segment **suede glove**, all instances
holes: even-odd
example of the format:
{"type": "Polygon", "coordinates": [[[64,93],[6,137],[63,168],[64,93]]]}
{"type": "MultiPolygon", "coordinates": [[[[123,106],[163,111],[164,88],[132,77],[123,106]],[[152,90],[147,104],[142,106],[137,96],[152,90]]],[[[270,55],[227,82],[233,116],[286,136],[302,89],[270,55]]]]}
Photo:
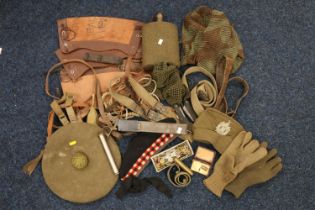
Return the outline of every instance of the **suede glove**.
{"type": "Polygon", "coordinates": [[[252,136],[251,132],[242,131],[234,138],[232,142],[224,152],[219,159],[215,165],[213,174],[209,177],[203,181],[204,185],[217,196],[221,197],[223,191],[225,187],[235,179],[239,173],[249,166],[255,163],[260,160],[267,155],[267,150],[259,145],[258,140],[251,140],[252,136]]]}
{"type": "MultiPolygon", "coordinates": [[[[277,154],[277,150],[275,149],[271,149],[265,157],[256,163],[250,166],[240,173],[235,180],[228,185],[225,189],[226,190],[230,192],[237,198],[239,198],[244,191],[249,187],[256,184],[263,183],[269,180],[275,176],[281,171],[283,166],[282,167],[281,159],[277,154]]],[[[261,145],[262,148],[267,148],[267,142],[263,142],[261,145]]]]}

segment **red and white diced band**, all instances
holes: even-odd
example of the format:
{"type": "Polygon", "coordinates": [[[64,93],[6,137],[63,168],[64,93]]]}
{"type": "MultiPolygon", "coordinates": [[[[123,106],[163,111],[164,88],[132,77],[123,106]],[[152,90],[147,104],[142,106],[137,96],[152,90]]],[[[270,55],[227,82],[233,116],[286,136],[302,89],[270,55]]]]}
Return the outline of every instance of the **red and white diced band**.
{"type": "Polygon", "coordinates": [[[128,177],[132,175],[134,176],[138,176],[143,169],[146,164],[150,161],[150,157],[151,157],[155,154],[166,144],[172,139],[174,135],[172,134],[163,134],[153,143],[149,146],[137,160],[125,176],[120,179],[123,181],[125,181],[128,177]]]}

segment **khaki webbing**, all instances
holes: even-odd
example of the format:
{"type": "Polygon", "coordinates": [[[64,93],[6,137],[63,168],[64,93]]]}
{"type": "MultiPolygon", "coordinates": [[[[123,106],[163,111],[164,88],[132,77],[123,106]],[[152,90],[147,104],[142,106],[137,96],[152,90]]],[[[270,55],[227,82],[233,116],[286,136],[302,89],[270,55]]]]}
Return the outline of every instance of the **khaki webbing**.
{"type": "Polygon", "coordinates": [[[66,116],[62,110],[60,106],[56,100],[53,100],[53,101],[50,105],[52,109],[57,116],[60,121],[63,124],[61,125],[65,125],[69,124],[69,121],[66,116]]]}
{"type": "Polygon", "coordinates": [[[67,114],[68,117],[71,123],[79,122],[78,121],[78,120],[74,110],[72,106],[73,104],[73,97],[70,95],[66,95],[65,107],[67,114]]]}
{"type": "Polygon", "coordinates": [[[218,91],[217,84],[213,75],[201,67],[200,67],[194,66],[196,67],[191,67],[186,70],[182,78],[182,81],[188,90],[189,88],[187,80],[187,76],[194,73],[201,73],[208,77],[211,81],[205,80],[203,80],[199,81],[197,85],[192,89],[190,93],[191,101],[192,106],[196,114],[198,115],[207,108],[209,107],[213,107],[215,104],[217,99],[218,91]]]}
{"type": "Polygon", "coordinates": [[[173,111],[171,107],[169,107],[165,106],[161,103],[155,98],[142,86],[134,79],[130,76],[128,76],[128,80],[134,91],[140,99],[141,99],[148,105],[159,113],[166,116],[166,117],[176,119],[174,120],[178,121],[178,118],[174,111],[173,111]]]}

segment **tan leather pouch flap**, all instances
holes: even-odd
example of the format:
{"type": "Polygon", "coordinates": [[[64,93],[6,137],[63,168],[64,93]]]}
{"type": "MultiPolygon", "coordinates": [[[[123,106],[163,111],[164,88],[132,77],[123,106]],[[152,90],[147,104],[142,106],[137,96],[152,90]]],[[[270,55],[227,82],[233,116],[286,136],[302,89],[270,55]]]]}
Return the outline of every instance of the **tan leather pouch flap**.
{"type": "Polygon", "coordinates": [[[76,17],[72,18],[68,18],[57,20],[60,48],[63,53],[69,53],[78,49],[89,49],[97,51],[119,50],[127,55],[131,55],[135,54],[139,46],[141,40],[141,36],[140,34],[143,23],[133,20],[119,18],[107,17],[76,17]]]}

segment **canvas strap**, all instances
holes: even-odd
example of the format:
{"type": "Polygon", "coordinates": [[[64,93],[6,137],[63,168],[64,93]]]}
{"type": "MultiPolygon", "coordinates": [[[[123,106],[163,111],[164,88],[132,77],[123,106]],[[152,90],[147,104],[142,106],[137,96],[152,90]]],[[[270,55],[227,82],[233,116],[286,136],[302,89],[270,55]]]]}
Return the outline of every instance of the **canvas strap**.
{"type": "MultiPolygon", "coordinates": [[[[143,102],[149,106],[152,110],[149,111],[148,116],[149,117],[154,117],[156,113],[161,114],[168,118],[172,118],[178,121],[178,117],[175,113],[173,109],[171,107],[165,106],[161,103],[152,95],[140,84],[134,79],[130,76],[128,76],[128,79],[129,83],[136,94],[143,102]]],[[[161,119],[163,118],[162,116],[161,119]]]]}
{"type": "Polygon", "coordinates": [[[69,121],[64,113],[61,108],[57,101],[58,100],[53,100],[53,101],[50,105],[50,106],[55,114],[56,114],[58,118],[62,124],[62,125],[66,125],[69,124],[69,121]]]}
{"type": "Polygon", "coordinates": [[[192,107],[196,114],[198,115],[208,107],[212,107],[214,106],[217,99],[218,91],[217,84],[215,79],[213,75],[201,67],[193,66],[195,67],[191,67],[186,70],[182,77],[182,81],[188,90],[189,88],[188,82],[187,80],[187,76],[194,73],[201,73],[208,77],[210,79],[208,80],[202,80],[197,83],[198,84],[194,86],[190,92],[191,101],[192,107]]]}
{"type": "Polygon", "coordinates": [[[177,119],[178,117],[170,107],[167,107],[162,104],[150,93],[137,81],[130,74],[126,77],[132,90],[133,90],[139,99],[139,102],[136,101],[124,95],[118,93],[110,88],[110,94],[113,99],[142,118],[154,121],[158,121],[162,120],[166,118],[172,118],[177,119]]]}
{"type": "Polygon", "coordinates": [[[225,58],[218,64],[217,69],[216,80],[213,75],[201,67],[191,67],[186,70],[182,78],[183,84],[188,88],[187,76],[190,74],[197,73],[197,72],[202,73],[207,76],[210,80],[201,80],[192,88],[190,92],[191,104],[194,111],[198,115],[206,109],[210,107],[213,107],[223,112],[228,114],[229,116],[234,117],[242,101],[247,95],[249,91],[249,86],[247,82],[243,78],[239,77],[233,77],[229,78],[232,68],[233,60],[230,58],[225,58]],[[233,81],[238,83],[242,85],[243,91],[240,97],[236,101],[235,107],[231,109],[228,105],[225,95],[228,84],[233,81]]]}
{"type": "Polygon", "coordinates": [[[167,172],[167,177],[170,183],[174,186],[180,188],[186,187],[190,184],[191,180],[191,175],[187,172],[185,170],[181,170],[181,167],[176,164],[170,166],[167,172]]]}
{"type": "MultiPolygon", "coordinates": [[[[101,91],[99,82],[96,76],[96,72],[94,68],[91,65],[84,61],[79,59],[70,59],[68,60],[63,60],[59,63],[56,64],[49,69],[46,77],[45,86],[45,91],[47,95],[55,99],[55,100],[59,100],[61,99],[56,96],[52,95],[49,90],[49,78],[52,73],[56,71],[61,71],[60,67],[65,64],[70,63],[80,63],[87,66],[93,73],[94,77],[94,86],[93,95],[96,95],[97,105],[97,107],[100,113],[102,120],[102,122],[108,126],[112,126],[112,124],[111,120],[113,120],[113,118],[105,113],[105,112],[101,95],[101,91]]],[[[127,72],[129,71],[129,67],[128,65],[126,70],[127,72]]],[[[74,118],[74,114],[72,119],[73,120],[74,118]]],[[[71,117],[73,113],[72,114],[70,113],[71,117]]]]}

